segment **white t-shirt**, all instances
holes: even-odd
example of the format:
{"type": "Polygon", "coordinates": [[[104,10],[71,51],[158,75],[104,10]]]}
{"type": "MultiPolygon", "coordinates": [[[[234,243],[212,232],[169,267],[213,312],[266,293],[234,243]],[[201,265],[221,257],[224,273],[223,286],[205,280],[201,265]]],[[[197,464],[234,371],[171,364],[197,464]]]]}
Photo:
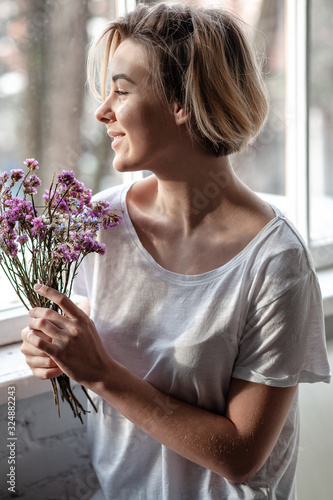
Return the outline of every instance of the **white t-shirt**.
{"type": "MultiPolygon", "coordinates": [[[[100,193],[97,198],[108,200],[112,208],[123,210],[123,221],[120,226],[100,232],[100,240],[106,243],[108,252],[103,256],[91,254],[83,262],[76,283],[76,292],[89,297],[93,319],[109,354],[124,366],[162,391],[189,403],[219,414],[224,414],[231,377],[273,386],[286,387],[302,382],[329,381],[330,377],[324,335],[321,295],[309,252],[292,224],[276,209],[276,216],[240,253],[220,268],[198,275],[180,275],[162,268],[143,247],[130,220],[126,207],[128,185],[115,187],[100,193]]],[[[88,436],[92,462],[98,476],[103,493],[96,497],[111,500],[192,500],[273,499],[290,500],[296,498],[294,478],[298,448],[299,420],[297,395],[275,448],[261,470],[243,485],[232,485],[224,478],[176,454],[140,430],[99,397],[91,393],[99,410],[97,414],[92,410],[88,418],[88,436]]],[[[156,400],[156,410],[165,414],[174,408],[156,400]]]]}

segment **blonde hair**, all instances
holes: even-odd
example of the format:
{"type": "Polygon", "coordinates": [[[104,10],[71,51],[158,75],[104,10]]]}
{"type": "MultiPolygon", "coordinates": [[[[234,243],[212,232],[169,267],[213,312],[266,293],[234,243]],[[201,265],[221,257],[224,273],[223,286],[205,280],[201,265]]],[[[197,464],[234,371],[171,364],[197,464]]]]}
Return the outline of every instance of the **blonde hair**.
{"type": "Polygon", "coordinates": [[[152,6],[140,5],[123,17],[108,24],[101,36],[94,43],[88,57],[88,81],[92,91],[104,100],[106,96],[109,63],[116,49],[122,41],[127,39],[145,46],[156,91],[164,98],[167,103],[177,102],[192,116],[187,125],[189,133],[193,140],[199,141],[205,149],[219,156],[240,151],[250,144],[261,130],[268,113],[268,105],[267,92],[256,56],[242,21],[231,13],[218,9],[197,7],[186,5],[169,5],[161,3],[152,6]],[[96,53],[101,44],[103,49],[103,61],[98,60],[96,53]],[[100,87],[98,92],[96,85],[96,79],[100,87]]]}

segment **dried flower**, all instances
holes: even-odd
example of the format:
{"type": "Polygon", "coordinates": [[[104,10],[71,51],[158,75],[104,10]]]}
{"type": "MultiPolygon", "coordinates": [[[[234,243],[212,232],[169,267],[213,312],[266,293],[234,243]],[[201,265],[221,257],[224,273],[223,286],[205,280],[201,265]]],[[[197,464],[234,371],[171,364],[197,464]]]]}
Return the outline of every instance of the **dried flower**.
{"type": "Polygon", "coordinates": [[[0,177],[0,186],[2,189],[2,186],[6,183],[9,178],[9,176],[8,171],[7,173],[6,171],[2,173],[0,177]]]}
{"type": "Polygon", "coordinates": [[[58,175],[57,180],[59,181],[57,182],[61,184],[64,186],[71,186],[75,180],[74,173],[73,171],[62,171],[62,173],[58,175]]]}
{"type": "Polygon", "coordinates": [[[30,171],[38,169],[39,167],[38,161],[33,158],[28,158],[30,159],[27,159],[23,162],[27,167],[30,171]]]}
{"type": "MultiPolygon", "coordinates": [[[[39,214],[33,199],[42,181],[32,172],[40,167],[34,157],[23,161],[29,171],[26,175],[22,169],[11,170],[10,174],[3,172],[0,177],[0,264],[21,301],[27,308],[39,306],[58,310],[58,306],[37,294],[33,289],[34,283],[44,283],[70,296],[74,277],[83,258],[90,253],[105,254],[105,245],[97,242],[97,234],[100,228],[105,229],[116,226],[122,221],[120,215],[111,210],[108,203],[103,201],[93,202],[91,191],[75,178],[73,171],[62,171],[56,178],[49,190],[44,191],[44,204],[39,214]],[[18,183],[17,193],[13,196],[12,189],[18,183]],[[22,198],[18,196],[22,189],[22,198]],[[10,186],[5,185],[10,179],[10,186]]],[[[81,412],[86,412],[73,393],[68,376],[62,375],[57,379],[60,389],[61,397],[69,402],[74,413],[82,422],[81,412]]],[[[58,392],[55,378],[52,383],[55,400],[59,411],[58,392]]]]}
{"type": "Polygon", "coordinates": [[[33,174],[23,180],[22,185],[23,183],[24,193],[27,194],[31,194],[29,195],[37,194],[37,186],[38,188],[41,184],[41,183],[40,179],[34,174],[33,174]]]}
{"type": "Polygon", "coordinates": [[[17,237],[17,242],[21,244],[22,245],[28,242],[28,238],[27,235],[24,234],[17,237]]]}
{"type": "Polygon", "coordinates": [[[11,170],[11,177],[12,181],[10,185],[10,187],[13,187],[16,182],[17,182],[25,176],[24,171],[21,169],[13,169],[15,170],[11,170]]]}

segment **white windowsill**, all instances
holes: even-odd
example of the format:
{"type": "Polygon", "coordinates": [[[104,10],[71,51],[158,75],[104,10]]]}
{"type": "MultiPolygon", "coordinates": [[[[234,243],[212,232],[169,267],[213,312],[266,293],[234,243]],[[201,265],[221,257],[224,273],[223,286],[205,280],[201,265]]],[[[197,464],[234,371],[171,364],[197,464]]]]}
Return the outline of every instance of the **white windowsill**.
{"type": "Polygon", "coordinates": [[[47,380],[40,380],[34,377],[30,369],[26,363],[24,355],[20,352],[21,342],[7,346],[0,347],[0,405],[8,403],[8,387],[15,386],[16,400],[34,396],[51,390],[51,382],[47,380]]]}
{"type": "Polygon", "coordinates": [[[333,316],[333,268],[322,270],[317,272],[320,284],[322,295],[323,296],[324,310],[325,317],[333,316]]]}
{"type": "MultiPolygon", "coordinates": [[[[7,404],[8,391],[8,387],[14,385],[16,389],[16,395],[17,399],[21,399],[31,397],[51,390],[51,384],[49,380],[40,380],[34,377],[30,369],[25,362],[25,358],[20,350],[21,342],[1,347],[0,348],[0,404],[7,404]]],[[[333,269],[319,271],[318,275],[321,287],[323,297],[325,317],[333,315],[333,269]]]]}

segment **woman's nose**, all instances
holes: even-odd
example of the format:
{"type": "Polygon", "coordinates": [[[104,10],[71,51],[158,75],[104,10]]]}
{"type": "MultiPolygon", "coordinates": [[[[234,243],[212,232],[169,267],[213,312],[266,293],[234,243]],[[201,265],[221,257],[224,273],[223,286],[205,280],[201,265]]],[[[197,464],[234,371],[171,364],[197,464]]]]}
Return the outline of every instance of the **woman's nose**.
{"type": "Polygon", "coordinates": [[[99,121],[106,124],[110,122],[115,121],[115,115],[111,108],[110,98],[107,98],[95,112],[95,118],[99,121]]]}

